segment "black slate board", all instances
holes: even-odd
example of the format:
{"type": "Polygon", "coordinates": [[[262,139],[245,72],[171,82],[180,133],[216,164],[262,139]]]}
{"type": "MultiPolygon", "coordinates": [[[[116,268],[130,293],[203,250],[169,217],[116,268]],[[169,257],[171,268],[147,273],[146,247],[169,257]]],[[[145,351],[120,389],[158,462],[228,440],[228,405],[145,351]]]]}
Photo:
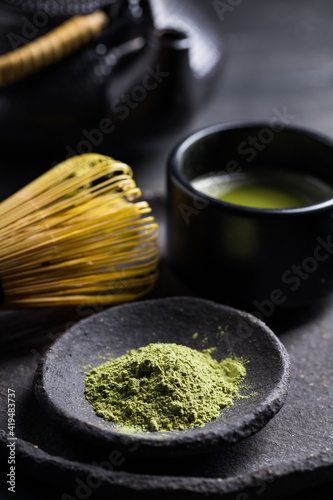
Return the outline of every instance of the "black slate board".
{"type": "MultiPolygon", "coordinates": [[[[0,380],[1,396],[0,431],[0,454],[6,470],[8,454],[6,433],[7,427],[7,389],[12,388],[16,394],[16,452],[18,481],[26,483],[22,478],[29,477],[45,491],[56,491],[53,498],[79,498],[79,494],[90,491],[90,498],[97,498],[101,495],[112,494],[113,498],[140,498],[135,492],[136,484],[144,482],[146,486],[145,498],[169,498],[172,491],[173,498],[222,498],[248,498],[276,498],[332,480],[333,470],[333,408],[331,384],[333,377],[333,300],[328,300],[325,304],[304,310],[284,312],[266,320],[287,349],[291,362],[291,379],[288,397],[281,411],[257,434],[218,452],[194,457],[152,460],[147,458],[138,461],[130,456],[120,456],[115,449],[106,451],[86,444],[66,434],[46,416],[36,401],[33,391],[33,380],[37,364],[43,352],[56,337],[75,322],[97,311],[87,307],[79,309],[7,312],[1,312],[1,337],[0,380]],[[99,464],[115,471],[111,475],[105,474],[99,464]]],[[[149,297],[183,294],[189,294],[170,273],[162,252],[160,281],[149,297]]],[[[163,205],[158,201],[151,204],[161,227],[161,247],[164,239],[163,205]]]]}

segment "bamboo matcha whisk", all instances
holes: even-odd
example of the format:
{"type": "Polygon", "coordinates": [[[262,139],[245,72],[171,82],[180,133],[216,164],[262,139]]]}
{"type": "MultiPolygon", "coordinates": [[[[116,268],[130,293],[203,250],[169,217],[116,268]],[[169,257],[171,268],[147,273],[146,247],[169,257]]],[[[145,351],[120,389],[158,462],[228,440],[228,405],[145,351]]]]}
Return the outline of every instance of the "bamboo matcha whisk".
{"type": "Polygon", "coordinates": [[[70,158],[51,169],[0,204],[0,277],[4,298],[4,306],[8,308],[92,304],[112,304],[133,300],[147,293],[153,286],[157,278],[158,254],[157,236],[158,226],[150,214],[151,210],[147,202],[138,200],[142,193],[133,180],[131,167],[106,156],[92,153],[70,158]]]}

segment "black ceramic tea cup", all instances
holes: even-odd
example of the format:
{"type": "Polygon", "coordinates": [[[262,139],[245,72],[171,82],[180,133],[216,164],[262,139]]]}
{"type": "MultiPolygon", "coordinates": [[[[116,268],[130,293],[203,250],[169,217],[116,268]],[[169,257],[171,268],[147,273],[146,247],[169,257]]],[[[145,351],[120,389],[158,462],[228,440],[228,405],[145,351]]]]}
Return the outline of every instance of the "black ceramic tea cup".
{"type": "MultiPolygon", "coordinates": [[[[277,309],[306,305],[327,297],[333,291],[333,141],[307,129],[287,126],[282,123],[225,123],[212,126],[192,134],[175,147],[168,160],[168,260],[170,266],[182,281],[198,295],[243,308],[265,319],[277,309]],[[282,191],[286,188],[292,196],[302,196],[302,202],[275,208],[258,208],[216,198],[220,187],[226,183],[247,179],[258,179],[262,174],[274,184],[273,188],[282,191]]],[[[267,192],[266,198],[273,199],[276,193],[267,192]]]]}

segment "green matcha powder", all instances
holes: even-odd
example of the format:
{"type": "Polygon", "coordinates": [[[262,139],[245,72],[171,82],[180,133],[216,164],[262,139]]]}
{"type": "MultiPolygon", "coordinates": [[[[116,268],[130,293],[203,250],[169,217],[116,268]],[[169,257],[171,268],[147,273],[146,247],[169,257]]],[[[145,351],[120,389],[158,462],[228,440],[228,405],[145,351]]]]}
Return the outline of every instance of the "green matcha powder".
{"type": "Polygon", "coordinates": [[[207,349],[202,352],[174,343],[152,343],[103,364],[89,371],[85,379],[85,394],[98,416],[134,430],[164,431],[179,430],[201,426],[219,416],[221,409],[233,405],[233,400],[242,397],[239,392],[239,386],[247,373],[242,359],[231,357],[219,362],[211,357],[211,352],[215,349],[207,349]]]}

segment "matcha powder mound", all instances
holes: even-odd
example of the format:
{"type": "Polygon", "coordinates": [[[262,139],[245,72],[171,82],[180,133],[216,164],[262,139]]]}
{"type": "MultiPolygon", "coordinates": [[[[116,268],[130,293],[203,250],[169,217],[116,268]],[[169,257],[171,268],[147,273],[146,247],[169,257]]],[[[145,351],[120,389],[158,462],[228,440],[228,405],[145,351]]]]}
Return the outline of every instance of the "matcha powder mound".
{"type": "Polygon", "coordinates": [[[243,361],[237,358],[228,358],[220,362],[212,358],[210,349],[200,352],[185,346],[169,343],[152,343],[99,366],[89,371],[85,379],[85,395],[97,414],[104,419],[137,430],[163,431],[180,430],[199,426],[218,417],[221,409],[231,406],[235,398],[240,398],[239,385],[244,379],[246,372],[243,361]]]}

